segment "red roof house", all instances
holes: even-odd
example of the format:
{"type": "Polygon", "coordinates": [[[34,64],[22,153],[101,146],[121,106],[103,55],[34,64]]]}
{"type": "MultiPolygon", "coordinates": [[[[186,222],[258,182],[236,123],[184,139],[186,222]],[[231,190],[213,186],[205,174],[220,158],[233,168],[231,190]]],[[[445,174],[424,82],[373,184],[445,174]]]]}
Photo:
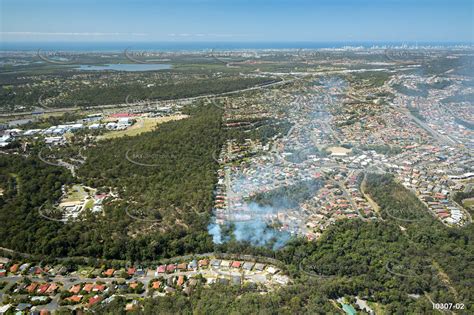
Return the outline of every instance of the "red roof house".
{"type": "Polygon", "coordinates": [[[88,306],[89,308],[96,304],[102,300],[102,297],[97,295],[95,296],[90,298],[88,304],[88,306]]]}
{"type": "Polygon", "coordinates": [[[85,292],[89,293],[91,292],[93,288],[93,284],[92,283],[89,283],[85,284],[82,290],[87,291],[85,292]]]}
{"type": "Polygon", "coordinates": [[[102,284],[95,284],[92,290],[92,291],[97,292],[103,292],[106,288],[106,286],[102,284]]]}
{"type": "Polygon", "coordinates": [[[165,273],[166,271],[166,265],[160,265],[159,267],[158,265],[157,272],[160,273],[165,273]]]}
{"type": "Polygon", "coordinates": [[[34,292],[38,285],[37,283],[31,283],[26,289],[27,292],[32,293],[34,292]]]}
{"type": "Polygon", "coordinates": [[[166,266],[166,271],[169,272],[174,272],[176,268],[177,267],[173,264],[169,265],[166,266]]]}
{"type": "Polygon", "coordinates": [[[178,286],[182,286],[184,283],[184,277],[185,276],[181,275],[178,277],[177,284],[178,286]]]}
{"type": "Polygon", "coordinates": [[[79,293],[81,289],[81,285],[79,284],[77,284],[73,286],[69,289],[69,292],[74,293],[72,294],[76,294],[79,293]]]}
{"type": "Polygon", "coordinates": [[[187,268],[187,264],[185,263],[181,263],[177,265],[177,269],[180,270],[186,270],[187,268]]]}
{"type": "Polygon", "coordinates": [[[14,264],[14,265],[10,267],[10,271],[11,273],[15,273],[17,272],[19,268],[19,264],[14,264]]]}
{"type": "Polygon", "coordinates": [[[58,288],[58,285],[56,283],[52,283],[46,291],[47,294],[51,294],[55,293],[58,288]]]}
{"type": "Polygon", "coordinates": [[[238,261],[234,261],[231,266],[234,268],[240,268],[241,264],[242,263],[238,261]]]}
{"type": "Polygon", "coordinates": [[[199,260],[198,265],[199,263],[199,267],[201,267],[208,266],[209,262],[207,259],[201,259],[203,260],[199,260]]]}
{"type": "Polygon", "coordinates": [[[47,283],[45,284],[40,285],[38,289],[37,290],[38,293],[42,294],[46,293],[46,292],[50,285],[47,283]]]}
{"type": "Polygon", "coordinates": [[[79,303],[82,299],[83,296],[81,295],[73,295],[73,296],[66,298],[66,300],[74,303],[79,303]]]}

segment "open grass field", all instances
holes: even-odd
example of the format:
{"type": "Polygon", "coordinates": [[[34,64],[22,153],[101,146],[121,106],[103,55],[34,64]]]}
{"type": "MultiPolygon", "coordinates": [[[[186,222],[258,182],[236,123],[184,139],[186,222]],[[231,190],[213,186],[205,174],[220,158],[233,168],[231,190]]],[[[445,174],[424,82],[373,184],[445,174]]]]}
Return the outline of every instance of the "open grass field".
{"type": "Polygon", "coordinates": [[[103,140],[117,138],[127,136],[135,136],[147,132],[151,131],[158,125],[162,123],[174,120],[179,120],[188,117],[187,115],[174,115],[165,117],[141,118],[138,118],[136,123],[132,126],[126,130],[114,131],[109,132],[97,138],[100,140],[103,140]]]}
{"type": "Polygon", "coordinates": [[[92,267],[81,266],[78,271],[78,274],[84,277],[88,277],[91,276],[91,275],[94,270],[94,268],[92,267]]]}
{"type": "Polygon", "coordinates": [[[81,185],[74,185],[68,190],[66,198],[63,199],[62,202],[80,202],[89,195],[88,194],[81,185]]]}
{"type": "Polygon", "coordinates": [[[93,199],[89,199],[86,203],[84,207],[84,208],[89,210],[93,208],[94,204],[94,200],[93,199]]]}
{"type": "Polygon", "coordinates": [[[464,199],[463,201],[463,205],[467,208],[469,208],[474,209],[474,198],[467,198],[469,199],[464,199]]]}

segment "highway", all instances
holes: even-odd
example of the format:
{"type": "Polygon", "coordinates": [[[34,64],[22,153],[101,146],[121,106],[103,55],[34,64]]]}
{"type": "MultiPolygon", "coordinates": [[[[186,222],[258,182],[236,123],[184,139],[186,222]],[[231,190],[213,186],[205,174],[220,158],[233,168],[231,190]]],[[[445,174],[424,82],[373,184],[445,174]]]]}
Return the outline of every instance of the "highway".
{"type": "MultiPolygon", "coordinates": [[[[404,108],[405,109],[398,109],[401,112],[412,119],[412,120],[429,133],[436,139],[443,144],[448,145],[455,145],[456,143],[455,141],[447,136],[442,135],[433,129],[424,122],[418,118],[413,115],[409,110],[404,108]]],[[[394,108],[397,109],[395,106],[394,108]]]]}
{"type": "MultiPolygon", "coordinates": [[[[214,94],[209,94],[192,97],[164,100],[151,101],[139,101],[132,103],[127,103],[104,105],[93,106],[83,107],[85,108],[79,107],[49,108],[45,108],[42,112],[44,114],[60,112],[72,112],[85,109],[90,110],[110,109],[119,108],[124,108],[138,106],[143,106],[144,102],[148,103],[145,105],[158,105],[162,102],[168,102],[172,101],[177,102],[183,102],[196,100],[200,99],[211,98],[215,98],[230,95],[236,94],[249,91],[257,90],[279,85],[283,85],[288,83],[294,81],[294,79],[288,80],[281,79],[280,81],[263,84],[243,89],[220,93],[214,94]]],[[[34,112],[29,111],[27,112],[5,113],[0,114],[0,118],[17,117],[27,116],[32,115],[39,115],[34,112]]]]}

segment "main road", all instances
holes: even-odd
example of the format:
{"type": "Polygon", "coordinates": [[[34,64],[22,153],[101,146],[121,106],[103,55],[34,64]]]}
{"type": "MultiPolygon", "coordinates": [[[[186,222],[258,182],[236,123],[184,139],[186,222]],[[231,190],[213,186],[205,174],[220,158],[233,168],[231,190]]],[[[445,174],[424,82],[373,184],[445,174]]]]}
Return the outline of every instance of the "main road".
{"type": "MultiPolygon", "coordinates": [[[[291,79],[287,80],[281,79],[280,81],[272,82],[258,85],[238,90],[220,93],[209,94],[191,97],[175,99],[161,100],[151,101],[146,105],[157,105],[161,102],[168,102],[172,101],[177,102],[191,101],[200,99],[205,98],[211,98],[224,96],[236,94],[244,92],[256,90],[270,87],[279,85],[283,85],[293,81],[296,79],[291,79]]],[[[133,103],[127,103],[104,105],[81,107],[50,108],[45,108],[41,113],[43,114],[59,112],[71,112],[85,109],[88,110],[111,109],[116,108],[124,108],[143,105],[145,101],[138,101],[133,103]]],[[[15,117],[27,116],[32,115],[37,115],[36,112],[27,111],[29,112],[3,113],[0,114],[0,118],[15,117]]]]}

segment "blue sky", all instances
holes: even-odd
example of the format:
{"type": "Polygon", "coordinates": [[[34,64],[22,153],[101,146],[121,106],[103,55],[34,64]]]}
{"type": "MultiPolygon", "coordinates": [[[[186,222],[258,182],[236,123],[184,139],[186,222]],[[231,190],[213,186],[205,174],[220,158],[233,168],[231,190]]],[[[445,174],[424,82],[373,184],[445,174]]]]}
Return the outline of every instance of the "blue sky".
{"type": "Polygon", "coordinates": [[[0,40],[5,42],[14,41],[132,41],[140,42],[155,41],[330,41],[453,41],[474,42],[474,1],[470,0],[250,0],[47,0],[0,0],[0,40]]]}

